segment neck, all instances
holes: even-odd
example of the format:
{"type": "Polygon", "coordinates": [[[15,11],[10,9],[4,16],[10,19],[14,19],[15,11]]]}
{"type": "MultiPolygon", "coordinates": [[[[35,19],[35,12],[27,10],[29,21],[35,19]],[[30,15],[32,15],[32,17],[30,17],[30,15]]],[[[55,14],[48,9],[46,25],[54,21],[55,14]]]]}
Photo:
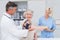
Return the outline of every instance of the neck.
{"type": "Polygon", "coordinates": [[[27,20],[31,21],[30,17],[29,19],[28,17],[27,20]]]}
{"type": "Polygon", "coordinates": [[[47,15],[45,15],[45,18],[48,19],[50,17],[47,15]]]}

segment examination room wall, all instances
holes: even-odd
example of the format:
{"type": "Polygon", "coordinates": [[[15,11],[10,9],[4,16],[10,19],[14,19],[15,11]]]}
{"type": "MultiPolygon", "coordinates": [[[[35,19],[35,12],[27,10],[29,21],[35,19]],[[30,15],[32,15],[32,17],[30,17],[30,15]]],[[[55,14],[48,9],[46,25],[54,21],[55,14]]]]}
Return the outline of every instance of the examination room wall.
{"type": "Polygon", "coordinates": [[[53,16],[51,16],[55,19],[56,23],[56,30],[54,34],[56,35],[53,35],[57,38],[59,38],[60,36],[60,0],[47,0],[46,4],[48,5],[45,7],[51,7],[53,9],[52,14],[53,12],[53,16]]]}
{"type": "MultiPolygon", "coordinates": [[[[43,1],[43,0],[37,0],[34,2],[34,0],[28,1],[28,9],[30,9],[34,11],[34,16],[33,16],[33,20],[36,19],[36,21],[33,21],[33,23],[35,23],[36,26],[38,21],[37,19],[43,15],[45,11],[44,10],[45,10],[45,8],[50,7],[54,10],[52,12],[53,13],[53,17],[55,18],[56,24],[57,26],[56,26],[56,30],[55,33],[54,33],[55,35],[54,36],[57,37],[57,38],[60,37],[60,0],[45,0],[43,1]],[[42,13],[41,11],[43,11],[42,13]],[[41,1],[39,2],[39,1],[41,1]],[[31,3],[33,3],[31,4],[31,3]],[[40,11],[39,10],[40,10],[40,11]],[[41,14],[40,13],[41,13],[41,14]],[[40,14],[40,15],[39,15],[40,14]],[[36,17],[37,16],[37,17],[36,17]]],[[[0,3],[1,5],[0,5],[0,19],[1,19],[2,15],[5,12],[5,6],[8,1],[10,1],[10,0],[0,0],[0,3]]],[[[16,0],[11,0],[11,1],[16,1],[16,0]]],[[[20,0],[17,0],[17,1],[20,1],[20,0]]],[[[23,0],[24,1],[24,0],[23,0]]],[[[26,1],[26,0],[25,0],[26,1]]]]}

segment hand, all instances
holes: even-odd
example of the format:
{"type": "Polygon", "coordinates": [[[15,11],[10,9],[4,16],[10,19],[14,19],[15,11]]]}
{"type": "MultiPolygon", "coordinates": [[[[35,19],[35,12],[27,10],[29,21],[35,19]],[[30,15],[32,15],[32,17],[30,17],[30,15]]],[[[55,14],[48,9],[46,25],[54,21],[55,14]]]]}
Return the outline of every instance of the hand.
{"type": "Polygon", "coordinates": [[[45,26],[41,26],[36,28],[38,29],[37,30],[43,31],[44,30],[49,28],[45,26]]]}
{"type": "Polygon", "coordinates": [[[49,30],[51,29],[47,28],[43,30],[45,30],[51,32],[55,31],[53,30],[49,30]]]}
{"type": "Polygon", "coordinates": [[[48,30],[49,28],[46,26],[44,26],[44,30],[48,30]]]}
{"type": "Polygon", "coordinates": [[[36,29],[36,27],[32,25],[31,26],[29,29],[29,31],[32,31],[36,29]]]}
{"type": "Polygon", "coordinates": [[[53,32],[55,30],[50,30],[49,28],[44,30],[47,30],[45,31],[53,32]]]}

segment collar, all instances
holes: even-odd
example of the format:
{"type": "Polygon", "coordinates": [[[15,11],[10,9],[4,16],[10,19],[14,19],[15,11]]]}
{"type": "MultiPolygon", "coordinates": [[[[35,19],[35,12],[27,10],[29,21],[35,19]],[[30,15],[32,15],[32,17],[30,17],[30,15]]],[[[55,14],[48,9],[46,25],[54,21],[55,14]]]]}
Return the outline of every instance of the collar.
{"type": "Polygon", "coordinates": [[[11,18],[11,15],[7,13],[4,14],[4,15],[10,18],[11,18]]]}

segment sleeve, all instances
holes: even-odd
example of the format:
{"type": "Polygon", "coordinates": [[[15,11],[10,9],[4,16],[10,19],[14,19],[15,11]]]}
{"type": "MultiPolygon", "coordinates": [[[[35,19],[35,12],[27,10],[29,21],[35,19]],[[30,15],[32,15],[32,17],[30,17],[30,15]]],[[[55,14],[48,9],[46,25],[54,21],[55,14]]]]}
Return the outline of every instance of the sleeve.
{"type": "Polygon", "coordinates": [[[23,25],[26,20],[25,18],[24,20],[20,22],[20,27],[21,25],[23,30],[23,25]]]}
{"type": "Polygon", "coordinates": [[[26,37],[28,33],[28,30],[22,30],[21,28],[21,30],[17,28],[18,27],[14,25],[10,26],[12,25],[8,26],[11,28],[8,28],[8,32],[12,35],[16,37],[26,37]]]}
{"type": "Polygon", "coordinates": [[[38,22],[38,25],[41,26],[42,26],[41,19],[41,17],[38,22]]]}
{"type": "Polygon", "coordinates": [[[54,19],[53,21],[52,28],[50,29],[55,30],[56,28],[56,24],[54,19]]]}

